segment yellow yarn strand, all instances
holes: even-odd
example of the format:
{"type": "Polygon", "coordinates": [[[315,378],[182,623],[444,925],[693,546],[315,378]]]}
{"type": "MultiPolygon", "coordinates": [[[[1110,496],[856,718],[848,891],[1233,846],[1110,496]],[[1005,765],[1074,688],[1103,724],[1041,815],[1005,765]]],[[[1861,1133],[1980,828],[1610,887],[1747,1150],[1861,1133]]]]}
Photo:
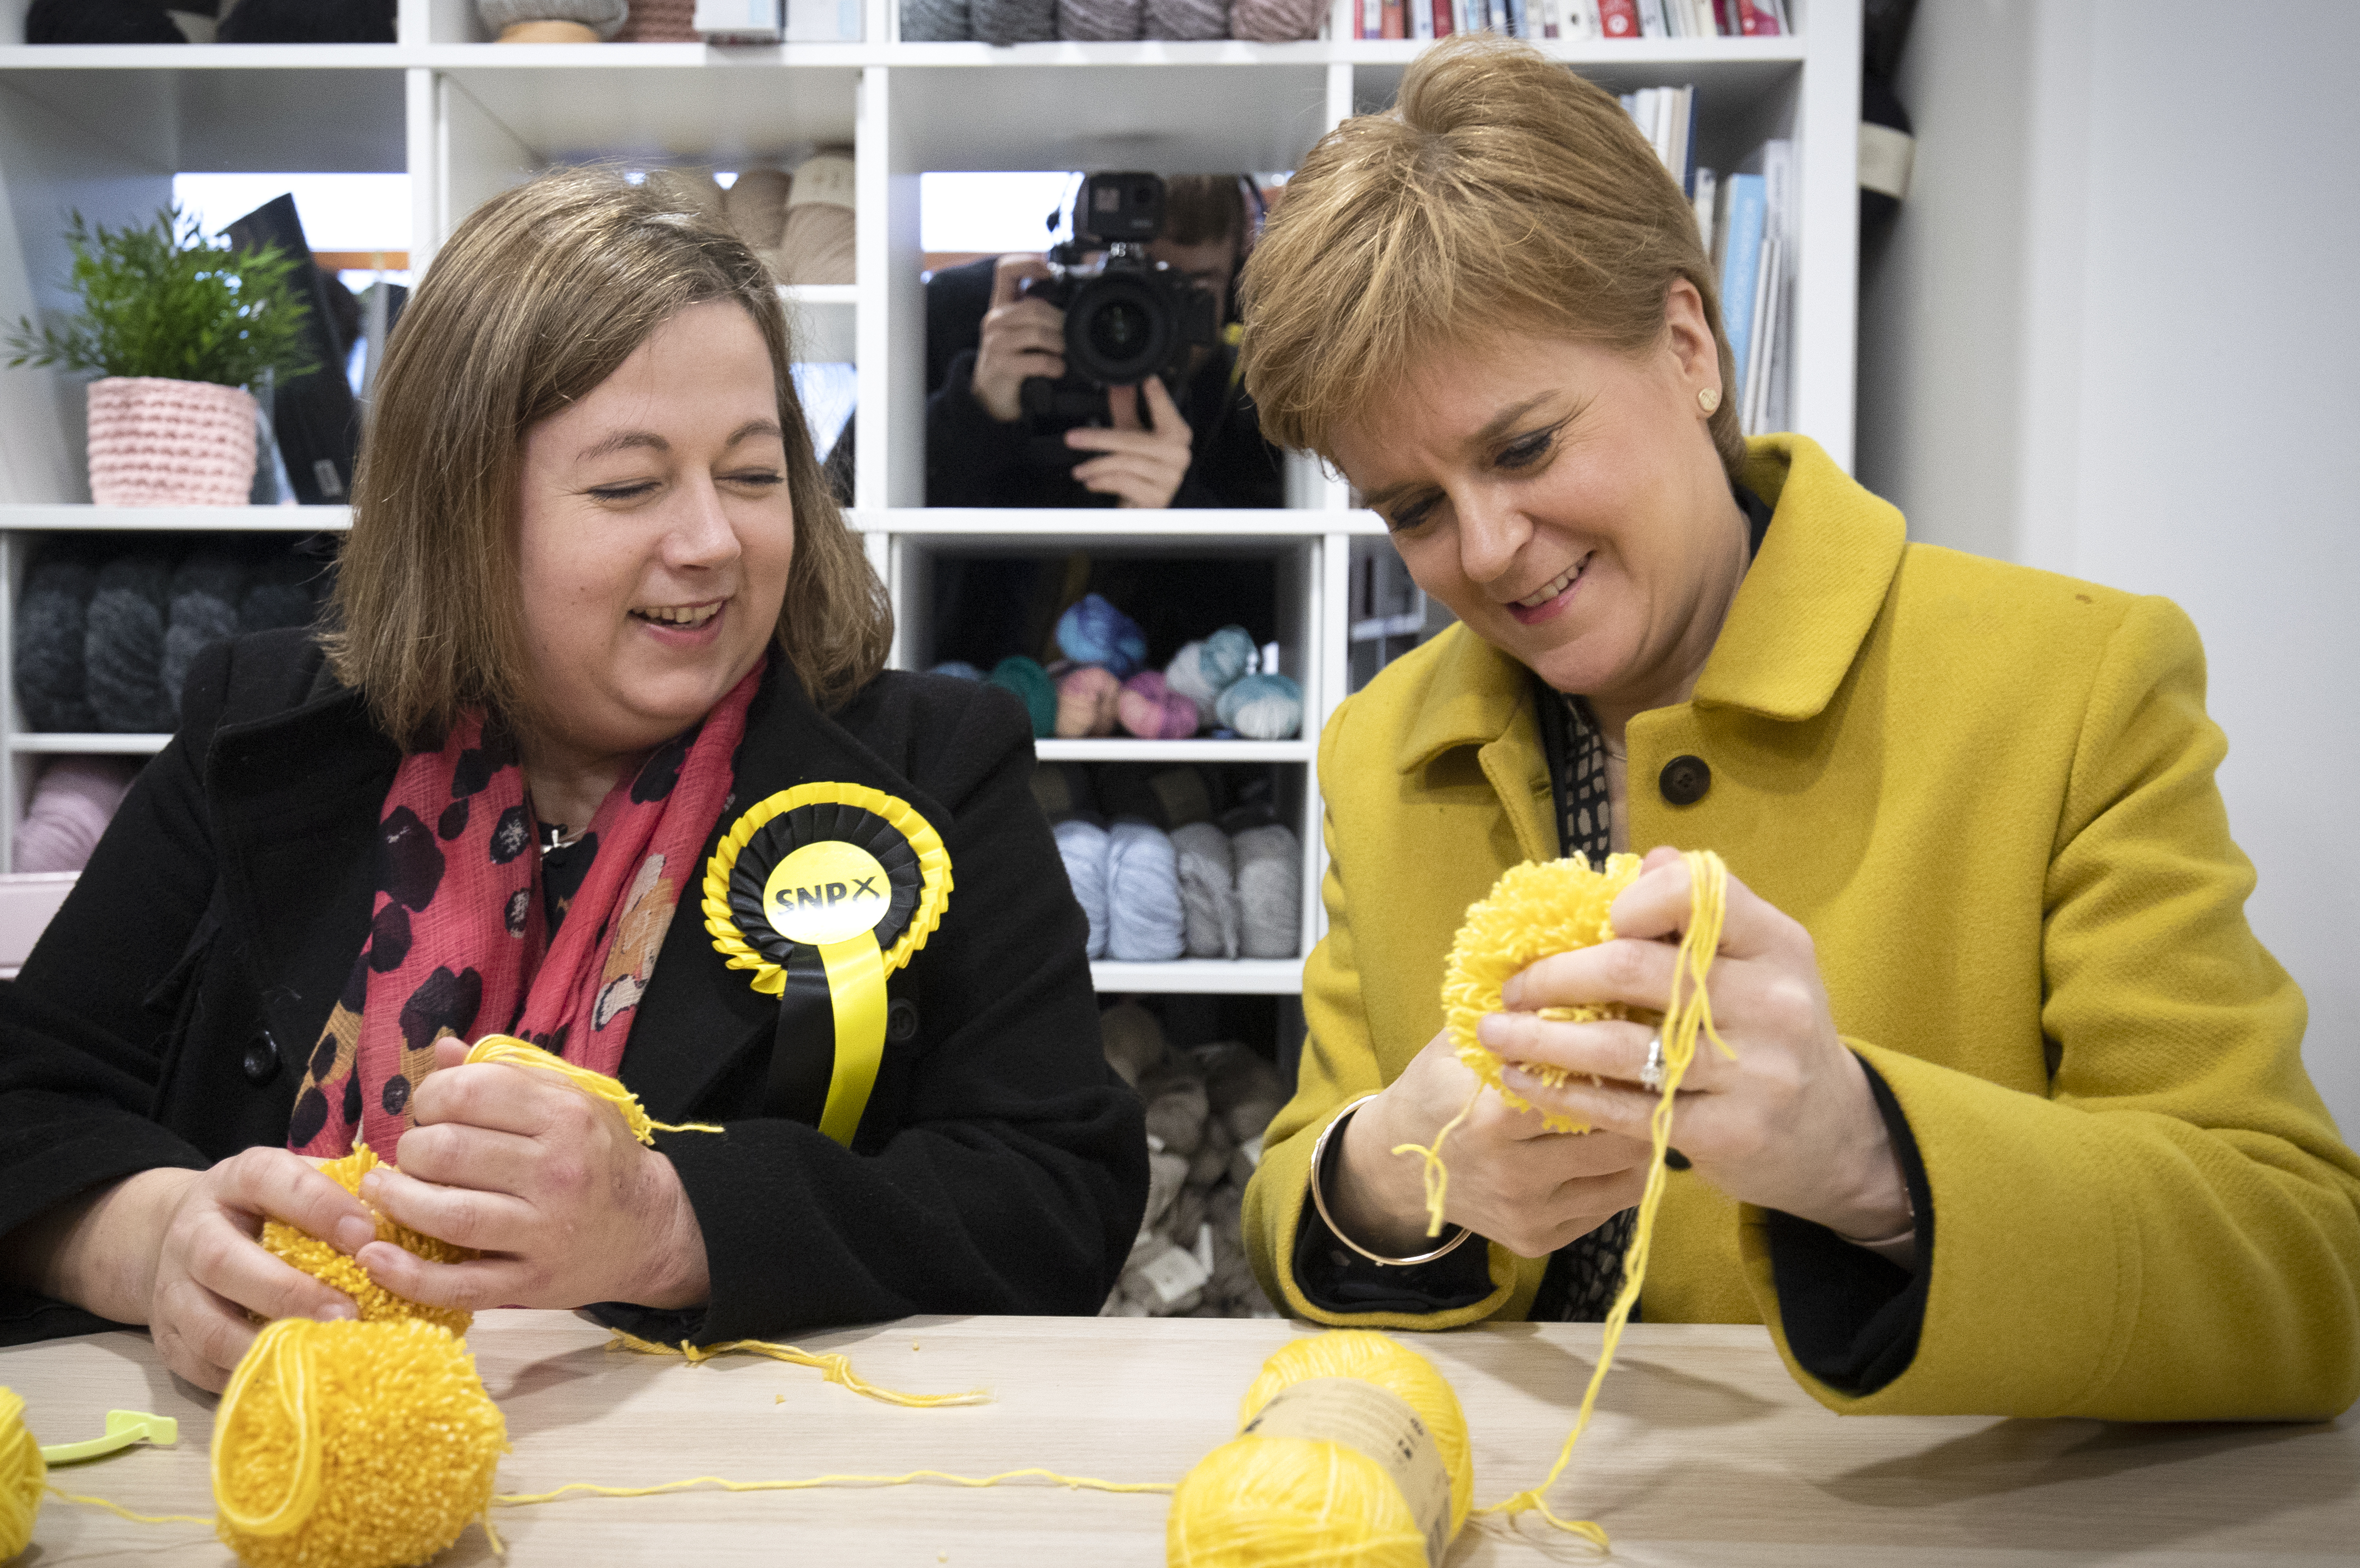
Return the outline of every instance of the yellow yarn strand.
{"type": "Polygon", "coordinates": [[[285,1534],[302,1526],[317,1505],[322,1488],[322,1450],[318,1412],[308,1395],[309,1358],[304,1354],[307,1320],[287,1319],[273,1322],[263,1329],[235,1371],[220,1402],[211,1453],[212,1483],[221,1520],[246,1535],[268,1537],[285,1534]],[[267,1368],[281,1415],[292,1430],[293,1463],[285,1492],[268,1511],[257,1511],[232,1501],[232,1443],[225,1440],[254,1382],[267,1368]]]}
{"type": "MultiPolygon", "coordinates": [[[[68,1502],[104,1509],[132,1522],[146,1524],[188,1523],[211,1528],[217,1524],[215,1517],[178,1514],[153,1515],[139,1513],[103,1497],[69,1492],[52,1486],[48,1488],[49,1494],[68,1502]]],[[[5,1542],[0,1542],[0,1548],[5,1548],[5,1542]]],[[[7,1560],[0,1557],[0,1563],[7,1560]]]]}
{"type": "Polygon", "coordinates": [[[1555,1528],[1585,1537],[1602,1551],[1611,1549],[1607,1532],[1593,1521],[1563,1519],[1550,1509],[1544,1498],[1568,1468],[1576,1446],[1593,1416],[1596,1400],[1644,1280],[1656,1214],[1666,1184],[1666,1154],[1670,1143],[1676,1094],[1693,1058],[1700,1032],[1728,1058],[1735,1054],[1715,1029],[1706,983],[1718,948],[1726,912],[1727,868],[1716,852],[1701,850],[1683,854],[1691,874],[1690,917],[1679,946],[1661,1031],[1664,1052],[1664,1081],[1650,1122],[1652,1148],[1648,1174],[1625,1259],[1622,1284],[1604,1323],[1601,1351],[1573,1427],[1549,1473],[1538,1486],[1478,1511],[1487,1515],[1536,1511],[1555,1528]]]}
{"type": "Polygon", "coordinates": [[[885,1403],[909,1408],[935,1408],[991,1402],[989,1390],[979,1388],[955,1393],[930,1395],[904,1393],[871,1384],[853,1372],[848,1356],[837,1353],[816,1354],[791,1345],[756,1340],[741,1340],[701,1347],[685,1341],[675,1346],[642,1339],[615,1329],[606,1349],[626,1349],[641,1354],[683,1356],[693,1365],[731,1353],[751,1354],[821,1370],[825,1381],[843,1387],[852,1393],[885,1403]]]}
{"type": "Polygon", "coordinates": [[[655,1131],[722,1133],[721,1125],[707,1124],[665,1124],[650,1119],[636,1095],[616,1079],[582,1067],[522,1040],[504,1035],[488,1035],[478,1040],[467,1053],[466,1064],[494,1062],[555,1072],[579,1091],[614,1105],[637,1141],[651,1146],[655,1131]]]}
{"type": "Polygon", "coordinates": [[[964,1488],[987,1488],[1032,1478],[1074,1490],[1092,1490],[1118,1494],[1172,1493],[1174,1482],[1115,1482],[1035,1468],[1005,1472],[985,1476],[969,1476],[934,1470],[918,1470],[897,1475],[832,1475],[793,1479],[736,1481],[716,1476],[702,1476],[642,1487],[620,1487],[574,1482],[543,1493],[495,1495],[493,1504],[503,1507],[524,1507],[557,1501],[574,1495],[624,1498],[655,1496],[706,1488],[736,1493],[847,1487],[883,1488],[931,1482],[964,1488]]]}

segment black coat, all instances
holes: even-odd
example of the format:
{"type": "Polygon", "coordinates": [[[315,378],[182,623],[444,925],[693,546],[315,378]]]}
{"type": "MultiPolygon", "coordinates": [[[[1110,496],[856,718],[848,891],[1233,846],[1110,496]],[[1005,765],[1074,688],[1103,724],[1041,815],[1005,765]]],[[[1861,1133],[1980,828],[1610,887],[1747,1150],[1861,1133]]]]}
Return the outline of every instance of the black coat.
{"type": "MultiPolygon", "coordinates": [[[[1111,1288],[1139,1224],[1148,1187],[1142,1107],[1101,1058],[1084,920],[1028,783],[1033,763],[1026,716],[1006,693],[975,683],[889,672],[829,716],[774,673],[750,705],[731,798],[703,853],[738,812],[774,792],[820,779],[857,782],[907,799],[945,838],[956,881],[938,930],[891,983],[898,1018],[852,1149],[815,1130],[833,1038],[802,1042],[821,1056],[807,1104],[767,1104],[777,1006],[722,963],[685,889],[629,1038],[620,1074],[657,1120],[725,1122],[726,1135],[661,1135],[704,1229],[713,1293],[708,1310],[676,1323],[625,1308],[609,1315],[708,1342],[925,1312],[1092,1313],[1111,1288]]],[[[400,757],[354,693],[335,684],[305,633],[282,631],[216,647],[191,672],[180,732],[142,773],[74,890],[13,983],[0,983],[0,1236],[89,1188],[153,1167],[202,1168],[251,1145],[284,1145],[301,1069],[366,938],[376,884],[375,830],[400,757]]],[[[87,1331],[98,1321],[62,1304],[0,1285],[0,1343],[87,1331]]]]}

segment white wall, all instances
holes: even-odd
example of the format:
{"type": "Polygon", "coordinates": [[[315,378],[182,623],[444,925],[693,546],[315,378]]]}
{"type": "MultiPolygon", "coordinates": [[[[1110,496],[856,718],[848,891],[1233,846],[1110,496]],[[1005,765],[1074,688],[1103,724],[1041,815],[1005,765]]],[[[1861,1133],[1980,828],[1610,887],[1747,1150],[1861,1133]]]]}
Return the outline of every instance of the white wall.
{"type": "Polygon", "coordinates": [[[2221,779],[2235,832],[2261,875],[2249,917],[2311,999],[2307,1064],[2348,1137],[2360,1137],[2360,491],[2350,382],[2360,357],[2360,9],[2339,0],[2284,0],[2231,7],[2212,0],[1923,0],[1898,88],[1919,133],[1915,184],[1888,245],[1863,273],[1859,474],[1908,513],[1913,535],[2174,598],[2194,616],[2211,656],[2211,707],[2232,742],[2221,779]]]}

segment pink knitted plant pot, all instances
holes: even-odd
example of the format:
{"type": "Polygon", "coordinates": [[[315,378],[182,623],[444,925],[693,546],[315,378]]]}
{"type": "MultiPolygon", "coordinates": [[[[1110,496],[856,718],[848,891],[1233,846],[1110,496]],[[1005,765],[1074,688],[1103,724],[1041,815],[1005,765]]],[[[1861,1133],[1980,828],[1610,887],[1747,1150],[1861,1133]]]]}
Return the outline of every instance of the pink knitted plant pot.
{"type": "Polygon", "coordinates": [[[257,460],[257,408],[254,398],[242,388],[158,378],[105,378],[88,388],[88,456],[92,498],[97,504],[141,506],[243,505],[251,495],[257,460]]]}

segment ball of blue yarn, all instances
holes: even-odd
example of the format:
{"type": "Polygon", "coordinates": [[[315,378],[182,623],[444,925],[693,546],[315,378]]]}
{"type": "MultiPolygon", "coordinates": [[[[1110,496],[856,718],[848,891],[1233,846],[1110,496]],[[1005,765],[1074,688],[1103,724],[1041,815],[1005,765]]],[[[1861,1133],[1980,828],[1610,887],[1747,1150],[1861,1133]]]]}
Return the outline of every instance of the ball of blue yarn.
{"type": "Polygon", "coordinates": [[[950,660],[935,664],[929,673],[978,682],[985,678],[984,674],[978,667],[967,662],[957,660],[950,660]]]}
{"type": "Polygon", "coordinates": [[[1198,657],[1198,670],[1217,695],[1252,670],[1258,651],[1251,635],[1242,627],[1232,625],[1221,628],[1206,638],[1198,657]]]}
{"type": "Polygon", "coordinates": [[[1185,917],[1174,845],[1165,833],[1145,822],[1120,819],[1109,828],[1106,872],[1107,956],[1124,961],[1166,961],[1182,957],[1185,948],[1185,917]]]}
{"type": "Polygon", "coordinates": [[[1247,739],[1267,740],[1292,739],[1300,731],[1303,716],[1302,690],[1292,678],[1279,674],[1256,674],[1244,676],[1222,691],[1216,706],[1220,722],[1247,739]]]}
{"type": "Polygon", "coordinates": [[[1054,733],[1057,703],[1055,686],[1040,663],[1022,655],[1012,655],[997,663],[987,680],[1015,694],[1025,705],[1035,739],[1049,737],[1054,733]]]}
{"type": "Polygon", "coordinates": [[[1066,609],[1059,619],[1055,633],[1058,645],[1066,657],[1077,663],[1103,664],[1120,680],[1128,678],[1142,666],[1148,651],[1145,636],[1138,624],[1098,594],[1088,594],[1066,609]]]}
{"type": "Polygon", "coordinates": [[[1053,832],[1075,894],[1083,909],[1088,923],[1087,956],[1095,960],[1107,955],[1109,937],[1109,835],[1108,830],[1083,819],[1070,819],[1054,824],[1053,832]]]}

